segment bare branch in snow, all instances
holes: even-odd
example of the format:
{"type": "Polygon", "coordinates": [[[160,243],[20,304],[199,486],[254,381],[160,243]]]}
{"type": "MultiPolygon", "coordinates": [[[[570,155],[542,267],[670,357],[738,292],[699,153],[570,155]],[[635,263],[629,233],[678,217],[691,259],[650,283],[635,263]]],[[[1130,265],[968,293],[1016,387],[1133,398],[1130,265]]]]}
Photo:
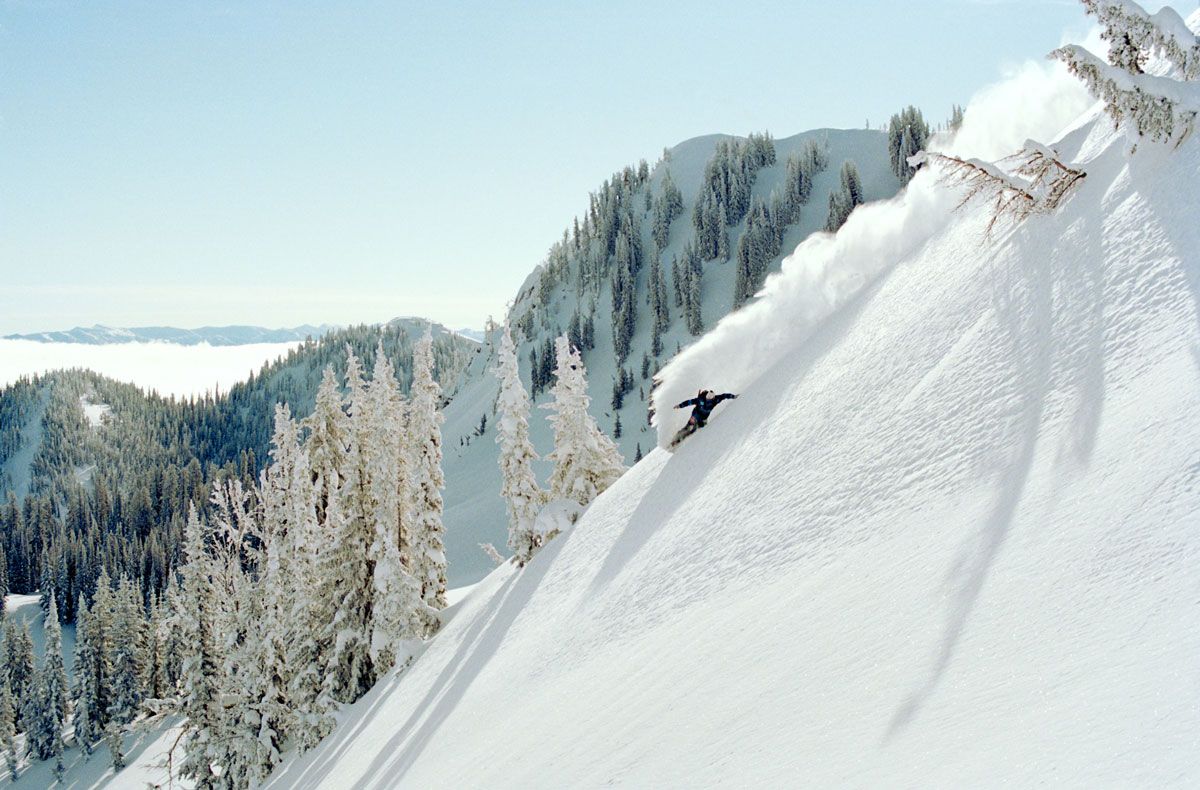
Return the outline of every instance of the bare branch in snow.
{"type": "Polygon", "coordinates": [[[963,185],[966,189],[960,207],[982,195],[993,201],[993,214],[987,228],[989,233],[1003,216],[1018,222],[1035,213],[1048,213],[1056,209],[1086,173],[1062,163],[1053,150],[1035,141],[1027,140],[1021,151],[1001,161],[1010,165],[1012,173],[1007,172],[998,165],[977,159],[966,159],[934,152],[921,152],[908,161],[915,167],[927,164],[938,166],[943,172],[943,181],[963,185]]]}

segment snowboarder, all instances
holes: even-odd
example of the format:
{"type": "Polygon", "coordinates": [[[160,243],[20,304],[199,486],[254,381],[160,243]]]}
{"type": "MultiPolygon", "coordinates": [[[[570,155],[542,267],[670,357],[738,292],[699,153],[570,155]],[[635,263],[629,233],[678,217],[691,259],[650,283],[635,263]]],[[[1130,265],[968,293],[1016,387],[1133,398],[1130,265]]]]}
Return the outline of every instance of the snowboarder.
{"type": "Polygon", "coordinates": [[[705,425],[714,408],[722,401],[728,399],[736,399],[737,395],[730,393],[716,395],[713,390],[701,389],[697,397],[682,402],[673,408],[685,408],[691,406],[693,409],[687,424],[677,433],[670,443],[672,449],[697,430],[705,425]]]}

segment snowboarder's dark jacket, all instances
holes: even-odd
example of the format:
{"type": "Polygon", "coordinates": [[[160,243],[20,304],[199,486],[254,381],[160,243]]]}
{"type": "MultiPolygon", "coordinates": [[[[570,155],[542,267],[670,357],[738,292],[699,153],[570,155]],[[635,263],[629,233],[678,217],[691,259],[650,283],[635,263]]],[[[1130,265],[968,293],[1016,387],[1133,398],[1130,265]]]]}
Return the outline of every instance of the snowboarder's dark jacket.
{"type": "Polygon", "coordinates": [[[736,395],[729,393],[724,393],[710,398],[700,397],[693,398],[680,403],[674,408],[685,408],[689,406],[694,406],[690,418],[700,426],[704,425],[715,407],[725,399],[735,399],[736,395]]]}

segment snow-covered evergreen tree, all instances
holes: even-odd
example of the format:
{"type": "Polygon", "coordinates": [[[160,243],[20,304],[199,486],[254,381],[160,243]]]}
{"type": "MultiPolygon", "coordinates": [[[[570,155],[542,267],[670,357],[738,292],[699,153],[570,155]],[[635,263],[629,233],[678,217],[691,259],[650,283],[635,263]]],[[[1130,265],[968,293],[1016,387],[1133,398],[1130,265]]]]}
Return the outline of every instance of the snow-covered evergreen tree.
{"type": "Polygon", "coordinates": [[[110,755],[111,764],[115,773],[123,770],[126,766],[123,741],[123,726],[115,721],[111,721],[105,732],[105,743],[110,755]]]}
{"type": "Polygon", "coordinates": [[[10,779],[15,782],[17,776],[18,758],[17,747],[15,739],[16,729],[16,711],[10,688],[4,674],[0,671],[0,750],[4,753],[5,763],[10,775],[10,779]]]}
{"type": "Polygon", "coordinates": [[[77,614],[74,662],[74,676],[77,690],[74,707],[74,728],[76,741],[85,753],[90,754],[95,744],[102,736],[100,697],[97,685],[100,678],[107,675],[99,666],[103,657],[96,647],[93,632],[93,616],[85,601],[81,600],[77,614]]]}
{"type": "MultiPolygon", "coordinates": [[[[446,607],[446,560],[443,540],[442,503],[441,491],[444,487],[442,464],[441,426],[443,419],[441,411],[441,389],[433,375],[432,338],[429,332],[415,345],[409,426],[411,511],[413,543],[412,556],[412,573],[421,586],[421,598],[430,610],[440,610],[446,607]]],[[[435,632],[438,624],[436,618],[426,615],[425,633],[435,632]]]]}
{"type": "MultiPolygon", "coordinates": [[[[835,192],[831,192],[829,198],[829,212],[825,229],[835,233],[844,223],[856,206],[862,204],[865,200],[865,194],[857,168],[853,161],[848,160],[843,163],[840,174],[841,190],[835,192]]],[[[909,166],[906,160],[905,167],[909,166]]]]}
{"type": "Polygon", "coordinates": [[[111,695],[107,711],[108,722],[123,725],[130,723],[135,717],[143,700],[142,668],[138,660],[145,654],[146,626],[141,608],[140,593],[128,577],[122,577],[116,592],[111,634],[109,638],[111,675],[109,687],[111,695]]]}
{"type": "Polygon", "coordinates": [[[0,620],[2,620],[6,609],[6,598],[9,592],[9,588],[7,562],[7,558],[4,545],[0,545],[0,620]]]}
{"type": "MultiPolygon", "coordinates": [[[[285,663],[290,674],[287,690],[291,711],[289,734],[302,751],[311,748],[333,729],[331,713],[335,701],[325,692],[322,681],[326,657],[332,644],[331,601],[323,581],[325,552],[328,547],[327,531],[318,522],[316,503],[318,494],[327,490],[323,478],[311,469],[308,442],[302,452],[296,445],[295,435],[285,427],[276,431],[276,453],[269,479],[282,488],[278,496],[281,506],[287,509],[286,548],[279,553],[280,561],[290,554],[290,600],[282,597],[279,602],[286,625],[284,631],[285,663]],[[292,468],[289,482],[286,470],[292,468]]],[[[324,474],[336,474],[336,470],[329,469],[324,474]]]]}
{"type": "MultiPolygon", "coordinates": [[[[908,158],[925,149],[930,135],[930,128],[919,109],[911,105],[891,117],[887,131],[889,154],[893,172],[902,183],[907,183],[914,172],[908,162],[908,158]]],[[[851,209],[858,204],[851,201],[845,201],[851,209]]],[[[847,191],[843,180],[843,192],[847,191]]]]}
{"type": "Polygon", "coordinates": [[[406,404],[400,393],[392,365],[380,346],[367,395],[367,428],[371,441],[371,451],[367,466],[370,477],[371,501],[374,509],[372,538],[367,552],[372,572],[373,601],[370,626],[370,649],[373,660],[381,672],[393,666],[402,640],[417,635],[422,627],[418,612],[424,608],[416,578],[409,571],[411,560],[411,537],[409,533],[409,518],[406,512],[409,496],[406,404]]]}
{"type": "Polygon", "coordinates": [[[327,366],[317,393],[314,410],[303,422],[309,432],[304,447],[315,490],[314,506],[318,525],[326,529],[326,509],[329,502],[338,496],[347,462],[346,457],[348,444],[349,420],[342,407],[342,399],[332,366],[327,366]]]}
{"type": "Polygon", "coordinates": [[[18,623],[16,619],[10,619],[5,622],[4,657],[4,665],[7,670],[7,679],[13,699],[19,722],[18,729],[22,730],[27,728],[24,718],[25,703],[33,688],[35,671],[33,644],[27,623],[23,622],[18,623]]]}
{"type": "Polygon", "coordinates": [[[1109,65],[1078,45],[1067,45],[1052,52],[1051,56],[1065,63],[1069,71],[1082,80],[1092,94],[1105,102],[1106,110],[1117,125],[1131,120],[1138,135],[1161,141],[1180,140],[1194,128],[1200,106],[1195,92],[1180,91],[1180,82],[1191,82],[1200,77],[1200,41],[1169,5],[1152,16],[1132,0],[1082,0],[1086,10],[1103,25],[1101,37],[1109,43],[1109,65]],[[1161,76],[1148,74],[1143,70],[1152,56],[1162,59],[1169,70],[1161,76]]]}
{"type": "Polygon", "coordinates": [[[1168,5],[1152,15],[1132,0],[1081,0],[1088,14],[1095,16],[1103,28],[1101,38],[1109,43],[1109,59],[1111,64],[1131,74],[1140,74],[1151,55],[1163,57],[1175,70],[1173,77],[1186,81],[1200,79],[1200,42],[1177,12],[1168,5]]]}
{"type": "Polygon", "coordinates": [[[542,406],[554,413],[550,420],[554,429],[554,451],[547,457],[555,464],[549,483],[551,499],[569,499],[585,506],[606,489],[624,472],[623,462],[615,445],[598,427],[588,411],[590,399],[587,393],[586,371],[579,352],[571,347],[567,338],[563,335],[556,342],[556,382],[553,389],[553,401],[542,406]]]}
{"type": "Polygon", "coordinates": [[[165,609],[162,598],[158,597],[153,602],[149,610],[146,625],[146,650],[142,661],[143,671],[143,693],[145,698],[159,700],[171,696],[166,677],[166,667],[165,652],[167,633],[164,623],[165,609]]]}
{"type": "Polygon", "coordinates": [[[526,564],[540,546],[541,537],[535,530],[537,515],[544,501],[544,494],[537,482],[532,465],[538,457],[529,438],[529,399],[521,382],[516,353],[509,327],[506,323],[501,337],[495,374],[499,380],[500,391],[497,403],[498,414],[496,443],[500,444],[499,462],[502,480],[501,494],[507,502],[509,529],[508,544],[520,566],[526,564]]]}
{"type": "Polygon", "coordinates": [[[44,628],[45,651],[41,665],[35,674],[34,689],[28,699],[28,709],[25,717],[28,724],[27,734],[30,752],[38,759],[45,760],[52,758],[56,760],[55,775],[62,776],[63,730],[67,712],[67,682],[62,652],[61,635],[55,595],[50,593],[44,628]]]}
{"type": "Polygon", "coordinates": [[[182,628],[185,616],[182,588],[177,573],[175,578],[167,587],[161,620],[162,642],[162,668],[163,678],[168,694],[173,698],[177,696],[182,675],[182,664],[183,656],[187,649],[183,641],[184,632],[182,628]]]}
{"type": "Polygon", "coordinates": [[[352,702],[368,690],[375,680],[375,669],[371,654],[371,617],[374,593],[373,564],[368,553],[374,538],[375,509],[368,463],[374,450],[370,411],[359,360],[348,350],[347,369],[348,425],[345,460],[342,472],[343,482],[338,490],[340,519],[328,522],[330,546],[326,566],[326,581],[333,593],[333,650],[326,663],[325,686],[332,696],[342,702],[352,702]]]}
{"type": "Polygon", "coordinates": [[[92,696],[88,703],[88,715],[92,719],[90,726],[97,740],[101,737],[108,723],[112,692],[112,671],[111,660],[113,651],[112,634],[114,623],[114,599],[111,581],[106,569],[101,568],[90,606],[87,633],[89,650],[85,651],[86,669],[89,673],[89,691],[92,696]]]}
{"type": "Polygon", "coordinates": [[[219,698],[222,678],[221,657],[218,652],[214,624],[217,618],[217,605],[212,576],[212,561],[206,548],[207,530],[199,518],[193,504],[189,509],[184,538],[185,563],[181,568],[183,599],[186,607],[181,625],[189,652],[183,661],[181,687],[183,712],[187,719],[183,741],[185,756],[180,772],[183,777],[191,780],[196,788],[214,788],[218,786],[217,777],[212,768],[216,742],[221,738],[221,706],[219,698]]]}

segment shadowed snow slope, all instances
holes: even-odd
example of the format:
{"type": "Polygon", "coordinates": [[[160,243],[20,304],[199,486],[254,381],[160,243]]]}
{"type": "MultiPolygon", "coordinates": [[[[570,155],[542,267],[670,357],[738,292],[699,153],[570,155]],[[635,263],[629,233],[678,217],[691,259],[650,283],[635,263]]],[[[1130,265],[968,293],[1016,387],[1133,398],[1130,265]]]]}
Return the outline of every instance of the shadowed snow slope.
{"type": "Polygon", "coordinates": [[[1194,136],[1177,149],[1143,142],[1131,157],[1130,142],[1103,117],[1070,133],[1059,148],[1089,175],[1060,211],[985,235],[989,207],[975,204],[948,219],[794,345],[674,455],[656,449],[595,503],[573,531],[554,540],[525,570],[503,566],[474,589],[416,664],[346,710],[341,727],[314,752],[286,763],[274,779],[276,787],[781,786],[1193,785],[1200,781],[1200,614],[1196,598],[1200,549],[1200,263],[1196,217],[1200,140],[1194,136]]]}

